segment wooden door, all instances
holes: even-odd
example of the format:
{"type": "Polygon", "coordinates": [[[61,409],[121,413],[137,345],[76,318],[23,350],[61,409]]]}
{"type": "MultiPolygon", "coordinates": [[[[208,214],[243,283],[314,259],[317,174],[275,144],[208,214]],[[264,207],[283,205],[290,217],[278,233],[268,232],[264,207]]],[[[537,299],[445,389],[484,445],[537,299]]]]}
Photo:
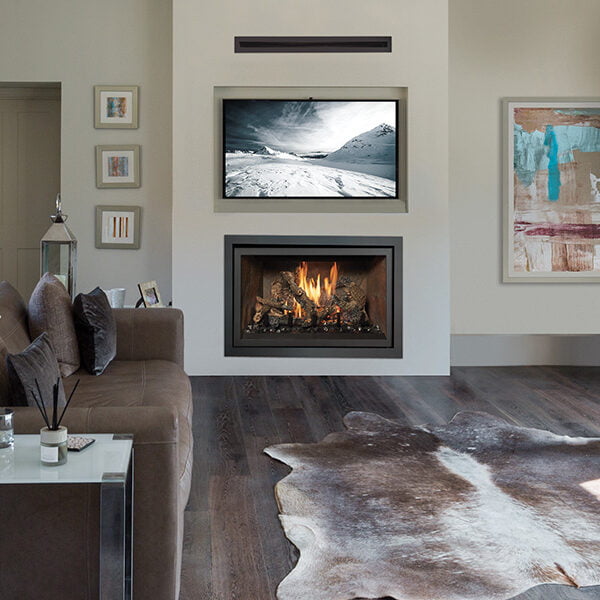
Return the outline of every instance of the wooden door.
{"type": "Polygon", "coordinates": [[[27,300],[39,278],[40,260],[40,239],[51,224],[49,217],[54,211],[56,193],[60,192],[60,90],[55,88],[12,88],[0,87],[0,280],[8,280],[27,300]]]}

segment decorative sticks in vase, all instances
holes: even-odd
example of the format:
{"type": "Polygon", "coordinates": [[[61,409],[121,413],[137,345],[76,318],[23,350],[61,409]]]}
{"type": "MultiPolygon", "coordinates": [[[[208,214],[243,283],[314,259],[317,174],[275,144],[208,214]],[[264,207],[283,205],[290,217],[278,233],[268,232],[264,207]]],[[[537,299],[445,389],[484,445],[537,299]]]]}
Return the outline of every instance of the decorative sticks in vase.
{"type": "Polygon", "coordinates": [[[38,397],[32,389],[31,392],[32,396],[46,424],[40,431],[40,439],[41,461],[43,466],[58,466],[67,462],[67,436],[68,432],[67,428],[61,425],[63,419],[67,409],[79,384],[80,380],[77,381],[59,417],[58,414],[59,409],[58,405],[60,386],[60,377],[56,382],[53,386],[52,409],[51,415],[49,415],[45,405],[43,395],[37,379],[35,381],[38,397]]]}

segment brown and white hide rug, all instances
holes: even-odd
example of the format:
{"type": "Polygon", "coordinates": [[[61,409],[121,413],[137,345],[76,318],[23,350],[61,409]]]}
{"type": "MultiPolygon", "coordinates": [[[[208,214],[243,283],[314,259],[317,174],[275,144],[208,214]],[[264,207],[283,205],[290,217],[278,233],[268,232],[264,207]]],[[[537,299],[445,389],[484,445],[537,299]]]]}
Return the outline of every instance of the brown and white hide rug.
{"type": "Polygon", "coordinates": [[[486,413],[460,412],[448,426],[410,428],[371,413],[351,412],[343,419],[348,431],[331,434],[317,444],[284,444],[266,448],[266,454],[292,467],[293,471],[275,486],[285,535],[301,550],[297,565],[278,587],[278,600],[343,600],[389,597],[399,600],[506,600],[539,584],[551,583],[582,587],[600,584],[600,438],[571,438],[540,430],[516,427],[486,413]]]}

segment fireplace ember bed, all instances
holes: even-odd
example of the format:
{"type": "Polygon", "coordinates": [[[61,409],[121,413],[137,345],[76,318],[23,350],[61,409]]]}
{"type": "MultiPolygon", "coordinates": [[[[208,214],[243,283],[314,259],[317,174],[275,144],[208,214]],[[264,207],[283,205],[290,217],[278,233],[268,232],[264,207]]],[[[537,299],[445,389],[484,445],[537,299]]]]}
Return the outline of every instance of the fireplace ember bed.
{"type": "Polygon", "coordinates": [[[319,236],[225,236],[225,356],[381,357],[398,358],[402,356],[401,333],[401,267],[402,237],[319,236]]]}

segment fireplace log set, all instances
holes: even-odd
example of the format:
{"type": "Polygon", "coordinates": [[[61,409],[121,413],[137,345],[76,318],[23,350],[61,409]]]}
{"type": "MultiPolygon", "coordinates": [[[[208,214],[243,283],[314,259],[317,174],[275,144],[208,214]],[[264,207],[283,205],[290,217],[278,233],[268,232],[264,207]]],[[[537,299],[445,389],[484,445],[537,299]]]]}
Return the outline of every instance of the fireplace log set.
{"type": "Polygon", "coordinates": [[[272,333],[310,331],[327,333],[336,331],[374,333],[381,333],[379,326],[371,323],[367,311],[367,295],[357,282],[346,276],[340,277],[335,285],[335,289],[331,295],[323,294],[318,304],[300,285],[300,270],[298,267],[293,274],[291,271],[280,271],[271,284],[270,297],[266,298],[260,296],[256,297],[255,311],[252,321],[246,328],[247,333],[272,333]]]}

